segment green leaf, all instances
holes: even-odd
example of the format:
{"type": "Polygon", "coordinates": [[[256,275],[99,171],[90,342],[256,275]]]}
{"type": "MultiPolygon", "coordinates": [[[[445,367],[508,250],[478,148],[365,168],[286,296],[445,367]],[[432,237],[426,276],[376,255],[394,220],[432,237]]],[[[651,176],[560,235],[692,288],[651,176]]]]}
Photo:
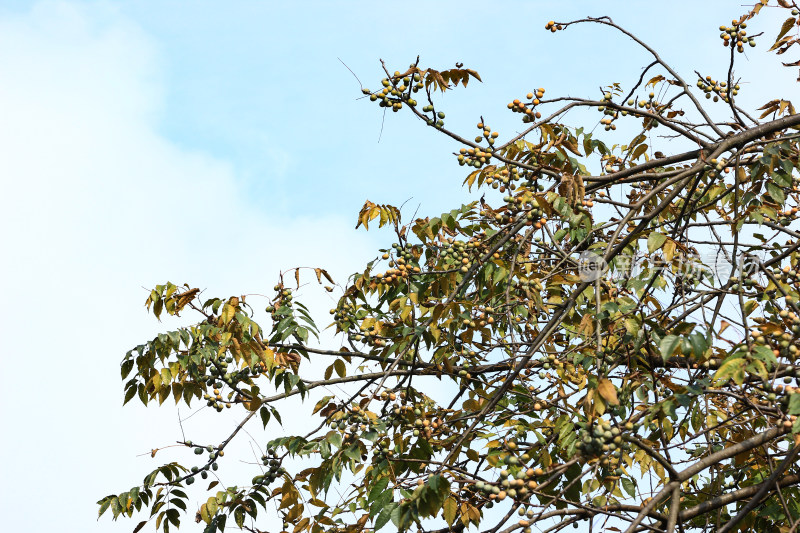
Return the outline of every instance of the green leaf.
{"type": "Polygon", "coordinates": [[[656,250],[660,249],[666,241],[667,236],[657,232],[651,232],[648,238],[647,244],[649,253],[652,253],[656,250]]]}
{"type": "Polygon", "coordinates": [[[379,514],[374,524],[374,530],[377,531],[381,529],[384,526],[391,520],[393,512],[397,504],[393,503],[386,506],[379,514]]]}
{"type": "Polygon", "coordinates": [[[355,461],[360,461],[361,456],[361,452],[360,447],[356,444],[353,445],[344,450],[344,455],[355,461]]]}
{"type": "Polygon", "coordinates": [[[282,426],[282,421],[281,417],[279,413],[276,409],[272,408],[271,411],[272,414],[276,419],[281,426],[282,426]]]}
{"type": "Polygon", "coordinates": [[[792,178],[791,173],[778,172],[774,172],[771,177],[775,184],[781,187],[787,187],[791,186],[792,182],[792,178]]]}
{"type": "Polygon", "coordinates": [[[331,432],[327,439],[330,444],[337,448],[341,448],[342,444],[342,437],[340,433],[333,431],[335,432],[331,432]]]}
{"type": "Polygon", "coordinates": [[[767,183],[767,189],[771,197],[779,204],[784,204],[786,199],[784,191],[776,185],[772,183],[767,183]]]}
{"type": "Polygon", "coordinates": [[[110,499],[110,505],[112,513],[114,517],[114,518],[118,517],[122,510],[120,503],[117,497],[114,497],[110,499]]]}
{"type": "Polygon", "coordinates": [[[121,379],[125,379],[128,375],[132,369],[134,364],[134,358],[129,358],[122,363],[121,368],[121,379]]]}
{"type": "Polygon", "coordinates": [[[777,365],[778,361],[770,347],[763,345],[759,345],[754,348],[752,356],[765,363],[769,363],[770,366],[777,365]]]}
{"type": "Polygon", "coordinates": [[[136,394],[137,388],[135,384],[134,385],[129,387],[126,391],[124,399],[123,405],[127,404],[133,397],[136,394]]]}
{"type": "Polygon", "coordinates": [[[675,350],[680,343],[681,338],[675,335],[667,335],[659,342],[659,349],[663,359],[666,360],[674,354],[675,350]]]}
{"type": "Polygon", "coordinates": [[[406,504],[402,504],[393,509],[391,516],[391,520],[399,530],[406,530],[412,524],[416,517],[412,506],[407,503],[406,504]]]}
{"type": "Polygon", "coordinates": [[[392,490],[387,490],[380,495],[373,503],[370,508],[370,516],[373,517],[381,512],[385,507],[393,502],[393,497],[394,495],[392,490]]]}
{"type": "Polygon", "coordinates": [[[736,384],[742,385],[745,376],[744,372],[747,362],[743,357],[734,356],[726,359],[715,374],[714,379],[715,383],[723,383],[732,378],[736,384]]]}
{"type": "Polygon", "coordinates": [[[636,497],[636,486],[634,481],[630,479],[626,478],[621,478],[620,481],[624,490],[632,497],[636,497]]]}
{"type": "Polygon", "coordinates": [[[691,347],[692,354],[696,357],[701,357],[705,352],[707,348],[705,336],[698,332],[689,335],[688,340],[691,347]]]}
{"type": "Polygon", "coordinates": [[[109,496],[98,502],[100,506],[98,513],[98,517],[103,515],[104,513],[109,507],[114,496],[109,496]]]}
{"type": "Polygon", "coordinates": [[[388,485],[389,481],[389,477],[384,477],[377,481],[372,487],[368,496],[368,501],[373,501],[381,494],[385,491],[388,485]]]}
{"type": "Polygon", "coordinates": [[[800,415],[800,393],[795,392],[791,394],[789,398],[788,413],[790,415],[800,415]]]}

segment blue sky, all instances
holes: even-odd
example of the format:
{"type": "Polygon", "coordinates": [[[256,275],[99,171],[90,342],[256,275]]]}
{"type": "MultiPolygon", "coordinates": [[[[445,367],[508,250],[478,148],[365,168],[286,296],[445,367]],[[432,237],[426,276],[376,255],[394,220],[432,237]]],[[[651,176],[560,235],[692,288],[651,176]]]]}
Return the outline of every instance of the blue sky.
{"type": "MultiPolygon", "coordinates": [[[[398,205],[408,201],[404,214],[435,215],[471,199],[459,186],[465,174],[450,154],[460,147],[404,113],[388,114],[382,129],[382,110],[361,98],[358,83],[339,58],[369,87],[379,86],[381,57],[391,70],[404,68],[420,53],[424,65],[443,70],[458,61],[478,71],[485,81],[440,97],[448,126],[470,138],[480,115],[505,138],[521,126],[504,104],[536,87],[546,87],[549,95],[597,96],[599,86],[618,81],[629,87],[649,59],[628,40],[605,29],[586,26],[555,35],[543,30],[544,22],[605,14],[644,37],[691,80],[693,68],[719,76],[725,72],[716,29],[744,10],[736,2],[672,2],[669,17],[648,2],[454,2],[383,4],[360,2],[106,2],[84,1],[27,2],[5,0],[0,8],[0,211],[4,305],[0,314],[6,338],[0,354],[4,391],[0,414],[5,436],[0,442],[0,489],[5,531],[127,531],[136,523],[95,522],[95,501],[107,493],[125,491],[155,465],[137,455],[176,440],[175,408],[121,408],[122,389],[117,370],[124,351],[163,328],[144,313],[145,288],[166,280],[198,286],[215,295],[268,292],[280,270],[299,265],[326,267],[342,281],[392,241],[389,233],[354,231],[355,215],[365,199],[398,205]]],[[[765,67],[763,45],[740,63],[739,72],[754,85],[744,85],[740,101],[758,104],[796,90],[796,72],[765,67]]],[[[237,420],[223,416],[188,431],[222,431],[237,420]]],[[[307,292],[316,310],[330,308],[330,295],[307,292]]]]}

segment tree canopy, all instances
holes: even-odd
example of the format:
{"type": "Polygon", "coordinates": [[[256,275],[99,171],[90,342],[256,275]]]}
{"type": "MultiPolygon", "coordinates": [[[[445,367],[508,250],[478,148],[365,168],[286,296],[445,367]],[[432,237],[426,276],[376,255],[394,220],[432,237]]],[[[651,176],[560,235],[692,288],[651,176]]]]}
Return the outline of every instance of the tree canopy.
{"type": "MultiPolygon", "coordinates": [[[[322,268],[300,267],[282,273],[267,304],[264,325],[255,321],[264,304],[254,296],[211,297],[196,287],[166,283],[153,288],[145,304],[156,317],[195,315],[197,323],[165,332],[127,352],[121,364],[125,402],[162,403],[169,399],[207,410],[241,410],[241,424],[212,442],[179,441],[185,459],[158,466],[131,489],[99,500],[99,513],[138,518],[135,532],[150,524],[166,532],[187,517],[208,533],[236,526],[257,533],[278,516],[285,532],[423,531],[554,532],[573,527],[614,531],[797,531],[800,523],[800,421],[800,223],[800,117],[789,99],[772,99],[756,110],[740,108],[736,62],[756,43],[779,55],[796,51],[800,18],[793,2],[763,0],[718,31],[730,57],[713,72],[678,73],[639,37],[606,17],[547,23],[545,29],[556,34],[594,23],[646,50],[653,60],[626,86],[609,80],[596,96],[559,96],[537,87],[506,105],[524,124],[520,133],[502,136],[480,117],[474,137],[447,129],[440,94],[482,81],[477,71],[460,64],[441,71],[415,63],[385,75],[378,90],[362,89],[365,99],[393,112],[409,113],[461,145],[455,156],[474,200],[441,215],[414,217],[394,206],[366,201],[355,228],[386,227],[394,237],[363,270],[338,283],[322,268]],[[275,438],[262,444],[250,478],[240,479],[227,475],[225,450],[250,424],[270,425],[275,438]],[[340,295],[332,314],[333,342],[302,300],[316,288],[340,295]],[[294,435],[280,429],[289,399],[302,398],[308,431],[294,435]],[[764,6],[785,11],[786,19],[778,28],[758,26],[764,6]],[[582,125],[566,122],[572,109],[592,111],[582,125]]],[[[782,56],[785,68],[800,65],[782,56]]]]}

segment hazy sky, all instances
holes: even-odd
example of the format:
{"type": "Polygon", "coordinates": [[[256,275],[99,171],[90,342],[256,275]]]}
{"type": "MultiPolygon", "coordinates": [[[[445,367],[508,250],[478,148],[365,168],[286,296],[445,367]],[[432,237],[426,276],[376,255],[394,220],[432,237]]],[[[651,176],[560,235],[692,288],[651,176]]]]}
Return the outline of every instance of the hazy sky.
{"type": "MultiPolygon", "coordinates": [[[[464,174],[449,155],[459,147],[403,113],[383,116],[378,106],[360,98],[359,84],[342,61],[370,88],[379,86],[381,57],[390,70],[402,70],[420,54],[424,65],[442,69],[460,62],[479,71],[484,81],[441,98],[449,126],[471,137],[479,115],[505,138],[521,126],[504,104],[542,85],[550,95],[597,96],[600,86],[619,81],[628,88],[650,60],[628,40],[603,28],[582,27],[552,36],[542,28],[546,21],[607,14],[653,44],[692,81],[694,69],[724,77],[726,49],[719,45],[717,27],[742,13],[738,2],[671,2],[667,18],[662,4],[622,2],[435,2],[429,3],[197,1],[83,2],[29,2],[5,0],[0,5],[0,236],[3,345],[0,352],[3,398],[0,402],[0,495],[4,532],[129,531],[139,520],[96,520],[96,499],[129,489],[160,463],[186,457],[166,450],[151,461],[147,452],[180,439],[175,407],[123,407],[119,363],[126,350],[179,321],[156,322],[142,307],[149,287],[168,280],[200,287],[209,295],[269,294],[280,270],[296,266],[323,266],[341,281],[392,242],[389,232],[354,230],[356,212],[366,199],[399,205],[407,201],[404,214],[436,215],[469,199],[459,187],[464,174]]],[[[750,84],[743,84],[741,102],[759,103],[796,92],[795,71],[775,72],[774,58],[764,59],[768,36],[736,69],[750,84]]],[[[226,413],[184,422],[189,439],[221,434],[235,425],[236,418],[226,413]]],[[[316,290],[306,293],[317,309],[328,309],[333,298],[316,290]]],[[[259,309],[267,303],[254,295],[250,301],[259,309]]]]}

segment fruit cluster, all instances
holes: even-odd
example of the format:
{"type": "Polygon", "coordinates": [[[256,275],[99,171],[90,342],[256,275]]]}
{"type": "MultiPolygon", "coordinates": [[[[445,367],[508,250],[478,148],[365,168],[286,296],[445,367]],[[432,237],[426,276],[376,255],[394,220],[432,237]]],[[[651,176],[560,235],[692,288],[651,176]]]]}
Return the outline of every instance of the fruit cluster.
{"type": "Polygon", "coordinates": [[[292,289],[285,288],[281,284],[273,286],[277,294],[272,303],[266,308],[266,312],[270,313],[273,322],[279,322],[287,316],[285,311],[281,313],[281,308],[291,308],[293,301],[292,289]]]}
{"type": "Polygon", "coordinates": [[[281,465],[281,461],[277,456],[277,452],[275,449],[267,448],[266,453],[261,458],[262,463],[265,467],[269,467],[267,472],[264,474],[255,476],[252,480],[252,485],[268,485],[275,481],[279,476],[283,475],[286,471],[281,465]]]}
{"type": "Polygon", "coordinates": [[[244,366],[239,369],[234,368],[236,363],[233,357],[220,354],[208,357],[204,356],[202,362],[205,366],[200,368],[209,374],[204,377],[207,386],[213,386],[213,395],[206,393],[203,397],[209,407],[213,408],[219,412],[226,408],[230,408],[234,392],[229,392],[226,399],[222,397],[220,389],[227,385],[233,389],[241,382],[249,383],[252,376],[256,376],[264,371],[264,367],[261,363],[253,367],[244,366]]]}
{"type": "Polygon", "coordinates": [[[723,46],[735,46],[738,53],[742,53],[744,50],[744,45],[747,44],[752,47],[757,46],[754,37],[747,37],[747,33],[744,29],[748,26],[745,22],[741,22],[733,19],[731,27],[724,26],[720,26],[720,37],[723,42],[723,46]]]}
{"type": "Polygon", "coordinates": [[[411,432],[413,436],[417,437],[421,436],[427,440],[432,439],[435,435],[446,434],[450,432],[450,427],[431,410],[432,405],[425,402],[419,401],[412,404],[405,403],[405,399],[399,403],[396,403],[387,410],[389,424],[397,430],[403,432],[411,432]]]}
{"type": "MultiPolygon", "coordinates": [[[[443,111],[438,111],[435,115],[431,115],[431,117],[426,120],[427,125],[431,126],[435,126],[441,128],[444,126],[444,119],[446,115],[443,111]]],[[[427,105],[422,108],[423,112],[430,113],[434,112],[434,105],[427,105]]]]}
{"type": "MultiPolygon", "coordinates": [[[[222,411],[223,407],[229,408],[232,406],[230,401],[224,402],[219,387],[221,387],[223,383],[217,383],[212,391],[214,396],[207,393],[203,395],[203,399],[206,400],[208,406],[213,408],[217,410],[218,412],[222,411]]],[[[229,400],[234,396],[232,391],[229,395],[228,400],[229,400]]]]}
{"type": "MultiPolygon", "coordinates": [[[[404,76],[399,72],[395,72],[393,77],[389,78],[384,78],[381,83],[383,87],[380,91],[373,92],[366,88],[362,88],[362,93],[369,96],[371,101],[378,101],[380,107],[391,108],[394,113],[403,108],[403,102],[413,107],[417,105],[416,100],[411,95],[418,92],[423,86],[419,72],[412,75],[414,76],[404,76]]],[[[415,68],[412,64],[410,68],[415,68]]]]}
{"type": "MultiPolygon", "coordinates": [[[[598,418],[593,424],[585,422],[579,423],[579,441],[576,447],[584,456],[595,456],[604,455],[628,447],[627,443],[623,442],[622,431],[618,426],[612,426],[610,422],[598,418]]],[[[636,431],[635,425],[629,422],[624,428],[629,431],[636,431]]]]}
{"type": "Polygon", "coordinates": [[[509,195],[503,198],[508,206],[509,213],[513,214],[525,212],[527,220],[532,222],[538,230],[548,221],[543,210],[539,207],[539,203],[532,192],[526,190],[522,193],[515,196],[509,195]]]}
{"type": "Polygon", "coordinates": [[[534,108],[541,103],[540,99],[544,97],[545,90],[544,88],[540,88],[533,92],[526,94],[527,103],[523,102],[518,99],[512,101],[506,106],[513,112],[523,114],[522,122],[527,123],[542,117],[541,113],[534,108]]]}
{"type": "Polygon", "coordinates": [[[730,102],[729,96],[736,96],[740,88],[739,84],[736,84],[729,88],[727,82],[714,80],[709,75],[704,78],[699,78],[697,82],[697,87],[705,93],[705,98],[709,99],[713,98],[714,103],[722,99],[726,104],[730,102]]]}
{"type": "MultiPolygon", "coordinates": [[[[412,107],[416,107],[418,103],[412,96],[425,87],[421,75],[424,71],[419,71],[416,66],[412,64],[406,73],[394,72],[393,76],[385,78],[381,81],[383,87],[380,91],[373,92],[366,88],[362,88],[362,93],[369,96],[370,101],[377,101],[380,107],[391,108],[394,113],[402,109],[404,103],[412,107]]],[[[426,119],[427,125],[442,128],[444,124],[445,113],[441,111],[436,112],[433,104],[422,107],[422,112],[430,115],[426,119]]]]}
{"type": "Polygon", "coordinates": [[[555,32],[564,28],[561,24],[558,24],[553,21],[548,21],[545,26],[545,29],[550,31],[554,33],[555,32]]]}
{"type": "MultiPolygon", "coordinates": [[[[510,165],[506,167],[498,168],[485,176],[485,183],[493,188],[498,190],[503,193],[517,189],[518,185],[527,187],[530,191],[544,191],[544,186],[538,182],[539,173],[528,170],[523,170],[515,166],[510,165]]],[[[469,155],[468,151],[464,150],[461,155],[469,155]]],[[[531,160],[532,165],[537,163],[535,158],[531,160]]]]}
{"type": "Polygon", "coordinates": [[[355,341],[363,342],[373,346],[377,346],[379,347],[387,345],[387,340],[380,335],[380,330],[378,326],[374,324],[363,324],[359,326],[359,332],[353,337],[355,341]]]}
{"type": "MultiPolygon", "coordinates": [[[[521,452],[519,444],[513,440],[505,443],[503,447],[505,453],[498,458],[497,467],[501,469],[497,480],[493,482],[477,481],[474,485],[475,492],[482,493],[487,500],[486,508],[491,508],[496,501],[502,501],[508,498],[524,503],[539,486],[541,481],[548,473],[543,468],[531,466],[531,458],[529,454],[521,452]]],[[[521,523],[522,528],[528,526],[521,523]]]]}
{"type": "Polygon", "coordinates": [[[745,296],[749,292],[757,290],[761,291],[762,288],[756,280],[751,278],[745,278],[739,283],[735,283],[731,285],[731,291],[744,291],[745,296]]]}
{"type": "Polygon", "coordinates": [[[206,452],[209,453],[209,462],[205,465],[201,467],[193,466],[191,470],[192,475],[186,478],[187,485],[192,485],[195,481],[195,475],[199,473],[202,479],[208,479],[208,470],[212,470],[216,471],[219,467],[216,461],[219,457],[224,456],[224,451],[216,449],[213,445],[209,445],[205,447],[194,445],[189,439],[183,443],[189,447],[194,447],[194,451],[195,455],[201,455],[206,452]]]}
{"type": "Polygon", "coordinates": [[[335,309],[331,309],[330,312],[340,331],[349,331],[356,326],[358,307],[353,303],[344,299],[342,299],[339,306],[335,309]]]}
{"type": "MultiPolygon", "coordinates": [[[[657,100],[655,98],[655,93],[649,92],[647,100],[641,98],[638,102],[634,99],[627,100],[626,105],[629,107],[640,109],[650,113],[658,114],[660,115],[665,109],[667,107],[657,100]]],[[[646,117],[644,123],[646,128],[658,127],[659,123],[655,118],[646,117]]],[[[625,117],[629,114],[629,110],[623,110],[619,113],[625,117]]],[[[610,125],[607,121],[606,126],[610,125]]],[[[616,129],[612,127],[607,129],[616,129]]]]}
{"type": "Polygon", "coordinates": [[[354,435],[363,433],[378,425],[375,419],[369,416],[368,412],[356,405],[346,412],[340,412],[334,413],[329,423],[332,429],[336,429],[345,435],[345,439],[349,438],[354,435]]]}
{"type": "MultiPolygon", "coordinates": [[[[785,309],[778,312],[779,322],[784,324],[785,330],[781,331],[775,329],[771,323],[763,323],[763,329],[757,329],[750,332],[753,341],[758,345],[774,346],[773,351],[776,357],[783,355],[795,358],[800,350],[797,345],[798,336],[800,336],[800,316],[785,309]]],[[[797,272],[792,270],[787,270],[780,273],[785,274],[789,272],[797,272]]],[[[786,279],[789,279],[788,274],[786,279]]]]}
{"type": "Polygon", "coordinates": [[[499,132],[495,131],[493,132],[490,127],[481,123],[477,123],[477,129],[482,130],[481,135],[475,137],[475,143],[481,143],[485,139],[489,145],[493,145],[496,141],[497,137],[499,137],[499,132]]]}
{"type": "Polygon", "coordinates": [[[402,278],[407,278],[412,274],[417,274],[421,273],[421,268],[417,265],[412,263],[413,259],[407,261],[405,257],[400,256],[389,262],[390,267],[383,275],[384,282],[391,283],[402,278]]]}
{"type": "Polygon", "coordinates": [[[441,246],[439,256],[446,267],[459,270],[463,273],[466,273],[472,265],[476,255],[477,242],[467,242],[448,239],[441,246]]]}
{"type": "MultiPolygon", "coordinates": [[[[605,116],[600,122],[604,127],[605,131],[615,130],[616,126],[613,122],[620,117],[620,111],[606,105],[599,105],[597,109],[602,112],[605,116]]],[[[611,103],[613,96],[610,92],[605,92],[602,98],[602,102],[611,103]]],[[[633,105],[633,100],[629,100],[628,105],[633,105]]],[[[627,114],[627,112],[623,110],[623,114],[627,114]]]]}
{"type": "Polygon", "coordinates": [[[476,168],[480,168],[489,163],[492,156],[492,148],[490,147],[485,150],[479,147],[475,148],[462,148],[457,158],[459,165],[465,165],[472,166],[476,168]]]}

